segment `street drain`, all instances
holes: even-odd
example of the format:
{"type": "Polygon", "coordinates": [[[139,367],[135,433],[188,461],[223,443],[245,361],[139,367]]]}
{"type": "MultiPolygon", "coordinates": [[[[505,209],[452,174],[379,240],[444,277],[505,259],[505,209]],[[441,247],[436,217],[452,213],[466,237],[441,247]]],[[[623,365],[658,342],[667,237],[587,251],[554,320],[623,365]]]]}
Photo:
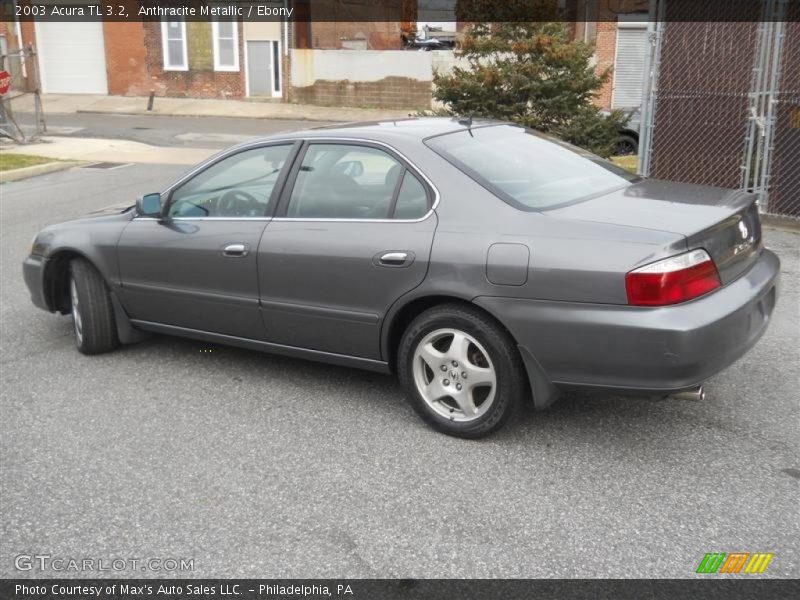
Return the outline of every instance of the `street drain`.
{"type": "Polygon", "coordinates": [[[108,170],[127,166],[129,165],[125,163],[105,162],[99,162],[86,165],[81,168],[94,169],[101,169],[108,170]]]}

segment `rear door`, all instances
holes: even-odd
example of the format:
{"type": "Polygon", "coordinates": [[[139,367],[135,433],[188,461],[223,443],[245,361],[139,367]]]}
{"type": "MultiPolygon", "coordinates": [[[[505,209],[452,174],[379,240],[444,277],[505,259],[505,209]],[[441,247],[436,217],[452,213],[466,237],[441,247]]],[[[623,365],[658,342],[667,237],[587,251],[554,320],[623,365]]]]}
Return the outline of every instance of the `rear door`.
{"type": "Polygon", "coordinates": [[[435,190],[427,179],[405,159],[388,147],[375,143],[313,140],[305,145],[289,176],[276,216],[265,231],[259,249],[258,268],[259,288],[267,340],[274,343],[378,360],[380,356],[379,334],[383,318],[395,300],[421,283],[426,275],[436,221],[434,212],[435,190]]]}
{"type": "Polygon", "coordinates": [[[256,263],[259,241],[267,225],[291,159],[300,146],[289,142],[240,150],[217,161],[167,192],[167,205],[163,219],[137,217],[125,228],[118,244],[118,255],[125,303],[132,319],[198,330],[263,340],[264,330],[259,307],[256,263]]]}

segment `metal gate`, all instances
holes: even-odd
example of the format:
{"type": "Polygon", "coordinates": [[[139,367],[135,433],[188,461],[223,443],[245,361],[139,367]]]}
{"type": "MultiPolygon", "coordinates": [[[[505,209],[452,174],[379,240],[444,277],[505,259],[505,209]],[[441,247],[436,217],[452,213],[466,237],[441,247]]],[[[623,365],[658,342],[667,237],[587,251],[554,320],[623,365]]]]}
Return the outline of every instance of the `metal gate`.
{"type": "Polygon", "coordinates": [[[11,89],[5,94],[0,96],[0,138],[9,138],[20,144],[34,142],[46,131],[46,127],[38,80],[37,57],[35,50],[31,45],[24,49],[10,50],[0,54],[0,69],[9,72],[11,76],[11,89]]]}
{"type": "Polygon", "coordinates": [[[639,167],[640,173],[659,178],[748,190],[758,194],[761,211],[800,218],[800,13],[800,2],[792,0],[731,0],[725,3],[698,3],[694,0],[657,0],[652,7],[649,53],[642,114],[643,125],[639,167]],[[689,10],[695,20],[684,19],[689,10]]]}

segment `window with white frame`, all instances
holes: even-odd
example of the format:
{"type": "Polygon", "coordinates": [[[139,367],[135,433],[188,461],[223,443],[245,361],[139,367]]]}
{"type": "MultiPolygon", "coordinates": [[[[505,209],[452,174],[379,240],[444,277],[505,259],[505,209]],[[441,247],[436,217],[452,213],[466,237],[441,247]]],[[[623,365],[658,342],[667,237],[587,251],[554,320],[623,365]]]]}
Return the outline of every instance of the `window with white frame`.
{"type": "Polygon", "coordinates": [[[185,21],[162,21],[162,43],[163,67],[165,71],[179,71],[188,70],[186,32],[186,25],[185,21]]]}
{"type": "Polygon", "coordinates": [[[239,71],[238,37],[238,30],[236,21],[213,21],[212,25],[214,64],[214,71],[239,71]]]}

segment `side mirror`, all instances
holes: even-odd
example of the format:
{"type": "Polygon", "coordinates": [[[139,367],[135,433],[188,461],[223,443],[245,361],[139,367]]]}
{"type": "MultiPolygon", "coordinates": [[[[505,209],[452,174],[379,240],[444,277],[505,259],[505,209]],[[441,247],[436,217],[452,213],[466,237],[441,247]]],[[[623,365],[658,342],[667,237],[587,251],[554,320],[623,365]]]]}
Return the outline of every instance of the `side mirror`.
{"type": "Polygon", "coordinates": [[[152,194],[147,194],[137,200],[136,206],[138,215],[146,217],[161,217],[162,209],[162,199],[160,193],[150,193],[152,194]]]}

